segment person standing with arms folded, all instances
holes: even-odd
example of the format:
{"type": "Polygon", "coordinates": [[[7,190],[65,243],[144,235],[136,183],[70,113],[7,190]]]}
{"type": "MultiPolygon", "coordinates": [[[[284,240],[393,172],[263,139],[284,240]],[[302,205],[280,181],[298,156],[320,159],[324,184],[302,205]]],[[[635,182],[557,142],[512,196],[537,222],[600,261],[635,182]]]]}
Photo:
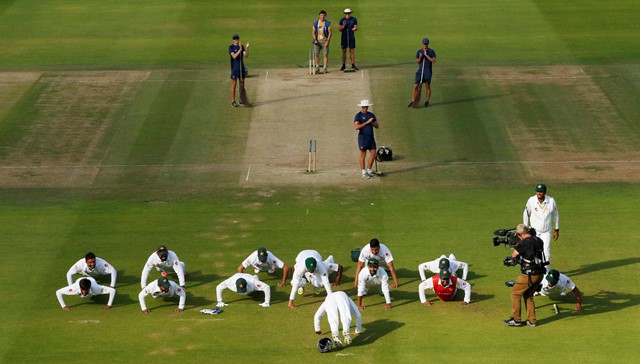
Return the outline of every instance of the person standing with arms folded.
{"type": "Polygon", "coordinates": [[[362,172],[362,177],[365,179],[369,179],[377,175],[375,173],[372,169],[376,155],[376,143],[374,135],[374,128],[379,128],[379,125],[375,115],[368,110],[369,107],[373,105],[368,99],[363,99],[358,105],[362,109],[354,116],[354,126],[358,133],[359,162],[359,166],[362,172]],[[365,160],[367,151],[369,151],[369,158],[365,167],[365,160]]]}
{"type": "Polygon", "coordinates": [[[249,57],[249,48],[250,44],[248,41],[244,47],[240,42],[240,38],[238,34],[233,34],[232,39],[233,43],[229,47],[228,52],[229,50],[231,69],[231,78],[232,82],[231,87],[231,92],[232,100],[231,107],[237,108],[238,104],[236,101],[236,86],[239,79],[240,82],[240,88],[244,88],[245,82],[246,69],[244,63],[244,59],[249,57]]]}
{"type": "Polygon", "coordinates": [[[556,241],[559,237],[559,214],[556,203],[554,198],[546,195],[547,186],[541,183],[535,186],[535,195],[529,198],[526,203],[523,214],[523,222],[526,226],[533,227],[536,231],[536,236],[540,238],[544,243],[544,258],[546,262],[550,262],[550,250],[551,236],[556,241]]]}
{"type": "Polygon", "coordinates": [[[351,66],[351,70],[354,71],[358,70],[355,64],[355,55],[356,41],[354,32],[358,30],[358,23],[356,18],[351,16],[352,10],[347,7],[344,11],[345,16],[340,20],[339,27],[339,31],[342,33],[341,38],[342,62],[341,71],[345,71],[346,57],[347,50],[349,51],[351,66]]]}

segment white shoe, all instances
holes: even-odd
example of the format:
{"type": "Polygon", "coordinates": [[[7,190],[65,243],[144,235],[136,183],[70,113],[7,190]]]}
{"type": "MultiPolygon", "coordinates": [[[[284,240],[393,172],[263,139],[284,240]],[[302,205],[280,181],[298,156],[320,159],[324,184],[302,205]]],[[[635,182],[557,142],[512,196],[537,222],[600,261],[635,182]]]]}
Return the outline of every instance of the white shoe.
{"type": "Polygon", "coordinates": [[[375,177],[377,176],[375,172],[373,171],[369,171],[371,172],[367,172],[367,176],[368,174],[370,178],[375,177]]]}
{"type": "Polygon", "coordinates": [[[362,178],[365,179],[371,179],[371,176],[369,174],[365,173],[366,174],[362,174],[362,178]]]}
{"type": "Polygon", "coordinates": [[[349,332],[343,332],[344,340],[345,345],[350,345],[352,343],[352,339],[349,332]]]}
{"type": "Polygon", "coordinates": [[[328,73],[328,71],[327,66],[324,66],[323,69],[323,73],[328,73]]]}
{"type": "Polygon", "coordinates": [[[342,343],[338,335],[334,335],[332,336],[333,346],[336,348],[340,348],[342,347],[342,343]]]}
{"type": "Polygon", "coordinates": [[[304,293],[304,289],[303,287],[299,287],[297,290],[297,294],[299,295],[303,295],[304,293]]]}
{"type": "Polygon", "coordinates": [[[225,307],[229,305],[223,302],[218,302],[216,306],[217,307],[225,307]]]}
{"type": "Polygon", "coordinates": [[[264,303],[258,304],[262,307],[266,307],[264,308],[269,307],[270,307],[270,304],[266,302],[262,302],[264,303]]]}

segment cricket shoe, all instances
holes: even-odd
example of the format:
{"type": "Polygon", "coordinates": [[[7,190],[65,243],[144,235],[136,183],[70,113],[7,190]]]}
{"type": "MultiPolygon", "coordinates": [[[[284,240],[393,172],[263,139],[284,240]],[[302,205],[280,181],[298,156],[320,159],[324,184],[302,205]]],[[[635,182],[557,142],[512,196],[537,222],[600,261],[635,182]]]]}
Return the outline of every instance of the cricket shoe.
{"type": "Polygon", "coordinates": [[[553,310],[556,315],[559,314],[559,309],[557,304],[553,304],[553,310]]]}
{"type": "Polygon", "coordinates": [[[346,68],[344,64],[343,64],[340,69],[340,71],[345,71],[346,68]]]}
{"type": "Polygon", "coordinates": [[[508,326],[512,326],[517,327],[522,326],[523,323],[519,321],[515,321],[515,320],[513,317],[509,319],[502,321],[508,326]]]}
{"type": "Polygon", "coordinates": [[[344,342],[345,346],[350,345],[352,343],[352,339],[350,333],[348,332],[343,332],[344,340],[344,342]]]}
{"type": "Polygon", "coordinates": [[[408,105],[408,106],[410,109],[413,105],[413,101],[411,101],[408,105]]]}
{"type": "Polygon", "coordinates": [[[333,335],[332,338],[333,343],[334,347],[339,349],[340,348],[342,347],[342,343],[338,335],[333,335]]]}
{"type": "Polygon", "coordinates": [[[371,171],[372,172],[368,172],[365,174],[369,175],[370,178],[376,177],[378,175],[375,172],[371,171]]]}
{"type": "Polygon", "coordinates": [[[427,108],[431,105],[429,103],[427,100],[424,104],[424,107],[427,108]]]}
{"type": "Polygon", "coordinates": [[[232,101],[231,106],[233,108],[239,107],[238,106],[238,105],[236,101],[232,101]]]}
{"type": "Polygon", "coordinates": [[[323,69],[323,73],[326,73],[324,74],[328,73],[328,69],[327,66],[324,66],[323,69]]]}
{"type": "Polygon", "coordinates": [[[371,179],[371,177],[368,173],[364,173],[363,175],[362,173],[362,178],[365,179],[371,179]]]}
{"type": "Polygon", "coordinates": [[[359,70],[354,63],[353,65],[352,63],[351,68],[354,72],[355,71],[359,70]]]}

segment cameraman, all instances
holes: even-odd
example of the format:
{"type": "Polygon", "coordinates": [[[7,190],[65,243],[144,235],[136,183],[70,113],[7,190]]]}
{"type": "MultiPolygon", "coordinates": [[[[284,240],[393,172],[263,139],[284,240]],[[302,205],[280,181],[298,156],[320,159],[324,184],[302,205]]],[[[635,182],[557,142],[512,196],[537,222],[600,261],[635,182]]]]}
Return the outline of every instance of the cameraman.
{"type": "Polygon", "coordinates": [[[513,266],[520,263],[522,274],[517,277],[511,291],[512,317],[504,322],[507,326],[521,326],[521,298],[524,299],[528,317],[526,324],[535,328],[536,324],[535,307],[533,296],[536,289],[542,280],[545,270],[542,258],[542,253],[544,244],[541,239],[531,235],[529,228],[523,224],[519,224],[516,228],[515,234],[520,240],[516,245],[511,256],[505,259],[504,264],[508,266],[513,266]]]}

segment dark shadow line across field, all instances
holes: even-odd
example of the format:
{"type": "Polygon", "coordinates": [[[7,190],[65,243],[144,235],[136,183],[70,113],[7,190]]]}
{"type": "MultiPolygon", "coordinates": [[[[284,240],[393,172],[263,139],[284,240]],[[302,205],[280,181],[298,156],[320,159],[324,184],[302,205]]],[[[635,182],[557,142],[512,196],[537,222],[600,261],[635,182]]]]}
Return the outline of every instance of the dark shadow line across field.
{"type": "Polygon", "coordinates": [[[317,93],[313,93],[315,94],[307,94],[295,96],[279,98],[262,101],[260,101],[252,103],[253,107],[265,105],[269,104],[295,100],[309,98],[316,98],[323,95],[324,94],[317,93]]]}
{"type": "Polygon", "coordinates": [[[562,271],[562,273],[570,277],[573,277],[585,274],[602,271],[602,270],[614,268],[619,268],[623,266],[640,263],[640,257],[632,257],[634,258],[629,258],[607,261],[599,262],[588,264],[576,269],[568,271],[562,271]]]}
{"type": "MultiPolygon", "coordinates": [[[[565,296],[560,296],[561,302],[554,298],[550,297],[548,302],[543,305],[537,305],[537,311],[545,308],[550,310],[554,303],[561,305],[559,314],[537,320],[541,324],[547,324],[558,320],[567,319],[577,319],[583,316],[613,312],[633,307],[640,304],[640,295],[627,293],[623,293],[608,291],[600,291],[593,295],[583,292],[583,312],[579,313],[571,312],[575,306],[575,300],[572,294],[565,296]],[[566,309],[567,305],[572,309],[566,309]]],[[[540,298],[535,301],[539,302],[540,298]]]]}
{"type": "Polygon", "coordinates": [[[369,345],[375,343],[379,339],[388,334],[404,326],[406,324],[401,322],[384,319],[381,319],[368,323],[363,324],[364,332],[356,337],[351,346],[356,346],[369,345]]]}
{"type": "Polygon", "coordinates": [[[389,175],[409,172],[444,166],[457,162],[461,162],[463,160],[450,160],[452,161],[429,162],[425,163],[421,163],[401,169],[393,170],[384,170],[385,175],[389,175]]]}
{"type": "Polygon", "coordinates": [[[430,103],[430,107],[444,106],[447,105],[460,103],[473,102],[491,99],[500,98],[504,97],[506,95],[501,94],[498,94],[494,95],[489,95],[473,97],[462,98],[454,100],[443,101],[443,102],[430,103]]]}

